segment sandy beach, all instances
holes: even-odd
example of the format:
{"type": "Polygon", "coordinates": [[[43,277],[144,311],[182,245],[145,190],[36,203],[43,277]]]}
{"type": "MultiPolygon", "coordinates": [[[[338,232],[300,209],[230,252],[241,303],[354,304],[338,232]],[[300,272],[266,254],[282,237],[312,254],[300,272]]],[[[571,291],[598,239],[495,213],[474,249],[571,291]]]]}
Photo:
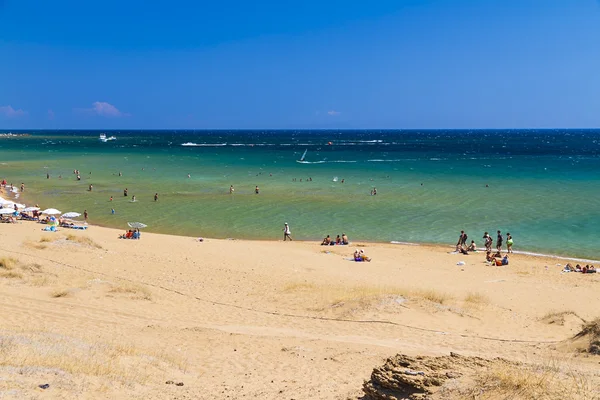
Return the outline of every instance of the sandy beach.
{"type": "MultiPolygon", "coordinates": [[[[451,247],[361,243],[324,247],[306,242],[216,240],[143,233],[141,240],[118,240],[122,231],[94,226],[84,231],[61,229],[56,233],[42,231],[39,223],[25,222],[0,225],[0,399],[48,398],[241,399],[358,399],[365,395],[362,384],[370,379],[373,369],[398,353],[410,356],[447,356],[452,352],[468,357],[497,358],[534,366],[536,371],[554,371],[552,380],[545,374],[550,389],[572,398],[598,399],[600,357],[585,352],[589,343],[572,339],[585,323],[597,318],[599,274],[560,273],[566,260],[513,254],[507,267],[487,266],[484,253],[465,255],[449,254],[451,247]],[[362,248],[374,261],[361,263],[349,261],[355,248],[362,248]]],[[[443,384],[444,391],[427,398],[466,398],[470,382],[458,379],[454,385],[443,384]]],[[[492,387],[475,398],[531,398],[530,393],[519,386],[514,397],[494,397],[510,385],[492,387]]],[[[487,379],[499,374],[489,367],[487,379]]]]}

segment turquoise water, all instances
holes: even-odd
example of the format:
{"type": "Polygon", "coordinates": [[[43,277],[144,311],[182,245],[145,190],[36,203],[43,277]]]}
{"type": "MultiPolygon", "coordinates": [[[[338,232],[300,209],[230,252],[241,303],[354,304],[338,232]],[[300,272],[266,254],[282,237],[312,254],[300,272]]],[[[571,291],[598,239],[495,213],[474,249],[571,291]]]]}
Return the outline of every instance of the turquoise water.
{"type": "Polygon", "coordinates": [[[127,221],[140,221],[149,225],[148,231],[196,236],[279,239],[284,222],[290,223],[293,238],[317,240],[326,235],[348,234],[352,240],[455,243],[462,228],[481,246],[483,232],[509,231],[514,236],[516,250],[597,258],[596,232],[600,222],[600,131],[179,131],[110,131],[118,140],[100,143],[97,131],[29,131],[27,136],[0,137],[0,175],[17,186],[24,182],[27,189],[19,201],[65,211],[89,212],[91,223],[124,228],[127,221]],[[77,182],[73,169],[80,169],[82,180],[77,182]],[[305,164],[297,162],[306,150],[305,164]],[[235,186],[235,195],[229,195],[229,185],[235,186]],[[377,196],[370,196],[371,188],[377,187],[377,196]],[[155,192],[159,193],[159,202],[152,201],[155,192]],[[255,185],[260,186],[260,194],[254,194],[255,185]],[[122,189],[128,188],[129,197],[125,198],[122,189]]]}

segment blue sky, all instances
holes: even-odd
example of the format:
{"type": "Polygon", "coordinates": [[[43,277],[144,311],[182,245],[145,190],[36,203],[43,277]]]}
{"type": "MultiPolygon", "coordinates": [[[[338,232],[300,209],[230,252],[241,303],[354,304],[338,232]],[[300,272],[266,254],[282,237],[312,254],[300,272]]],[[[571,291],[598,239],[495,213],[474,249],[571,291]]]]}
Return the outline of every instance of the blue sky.
{"type": "Polygon", "coordinates": [[[517,128],[600,127],[600,0],[409,0],[197,1],[105,0],[98,2],[65,0],[57,1],[0,0],[0,129],[67,128],[157,128],[162,129],[201,128],[517,128]]]}

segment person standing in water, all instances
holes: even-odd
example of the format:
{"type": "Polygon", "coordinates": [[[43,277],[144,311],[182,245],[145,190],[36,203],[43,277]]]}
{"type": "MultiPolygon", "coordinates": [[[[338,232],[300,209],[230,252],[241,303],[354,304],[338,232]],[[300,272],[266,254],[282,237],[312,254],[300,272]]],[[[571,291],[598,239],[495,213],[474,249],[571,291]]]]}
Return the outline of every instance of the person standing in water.
{"type": "Polygon", "coordinates": [[[259,188],[257,185],[255,188],[255,194],[259,194],[259,188]]]}
{"type": "Polygon", "coordinates": [[[86,224],[88,220],[88,214],[87,210],[84,210],[84,218],[86,224]]]}
{"type": "Polygon", "coordinates": [[[230,185],[229,192],[231,194],[235,193],[234,192],[234,188],[233,185],[230,185]]]}
{"type": "Polygon", "coordinates": [[[507,248],[507,252],[509,253],[513,253],[512,248],[513,243],[513,239],[510,233],[507,233],[507,242],[506,240],[507,248]]]}
{"type": "Polygon", "coordinates": [[[132,199],[131,201],[134,202],[136,201],[135,194],[134,196],[133,194],[132,199]]]}
{"type": "Polygon", "coordinates": [[[154,199],[155,202],[158,201],[158,193],[156,193],[155,192],[154,199]]]}
{"type": "Polygon", "coordinates": [[[124,197],[127,197],[128,195],[128,190],[129,189],[125,188],[123,194],[124,192],[124,197]]]}
{"type": "Polygon", "coordinates": [[[501,251],[503,242],[503,237],[500,230],[498,230],[497,233],[497,238],[496,247],[499,253],[501,251]]]}
{"type": "Polygon", "coordinates": [[[291,235],[291,231],[289,226],[287,222],[284,225],[283,231],[284,233],[284,240],[285,242],[288,238],[291,242],[292,240],[291,235]]]}

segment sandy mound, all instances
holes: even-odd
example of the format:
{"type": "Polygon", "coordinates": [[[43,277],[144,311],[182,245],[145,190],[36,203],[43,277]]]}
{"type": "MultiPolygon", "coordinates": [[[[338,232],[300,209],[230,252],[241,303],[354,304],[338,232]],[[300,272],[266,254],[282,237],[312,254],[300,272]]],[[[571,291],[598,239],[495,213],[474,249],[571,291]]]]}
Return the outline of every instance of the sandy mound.
{"type": "Polygon", "coordinates": [[[574,371],[568,366],[561,366],[556,363],[535,365],[509,361],[501,358],[490,359],[462,356],[451,352],[450,356],[430,357],[412,357],[400,354],[388,359],[384,365],[373,370],[370,380],[363,384],[364,400],[447,400],[471,398],[484,399],[512,398],[517,399],[580,399],[595,398],[594,385],[587,375],[579,371],[574,371]]]}
{"type": "Polygon", "coordinates": [[[562,342],[555,347],[560,350],[568,352],[589,353],[589,354],[600,355],[600,318],[596,318],[594,321],[584,322],[581,328],[581,331],[572,338],[562,342]]]}
{"type": "Polygon", "coordinates": [[[388,359],[384,365],[373,370],[370,380],[364,383],[363,388],[366,399],[382,400],[409,399],[426,399],[440,391],[444,383],[450,379],[458,379],[466,375],[474,375],[477,369],[489,367],[492,362],[503,363],[509,363],[501,359],[492,361],[476,357],[464,357],[452,352],[450,356],[432,357],[411,357],[400,354],[388,359]]]}

